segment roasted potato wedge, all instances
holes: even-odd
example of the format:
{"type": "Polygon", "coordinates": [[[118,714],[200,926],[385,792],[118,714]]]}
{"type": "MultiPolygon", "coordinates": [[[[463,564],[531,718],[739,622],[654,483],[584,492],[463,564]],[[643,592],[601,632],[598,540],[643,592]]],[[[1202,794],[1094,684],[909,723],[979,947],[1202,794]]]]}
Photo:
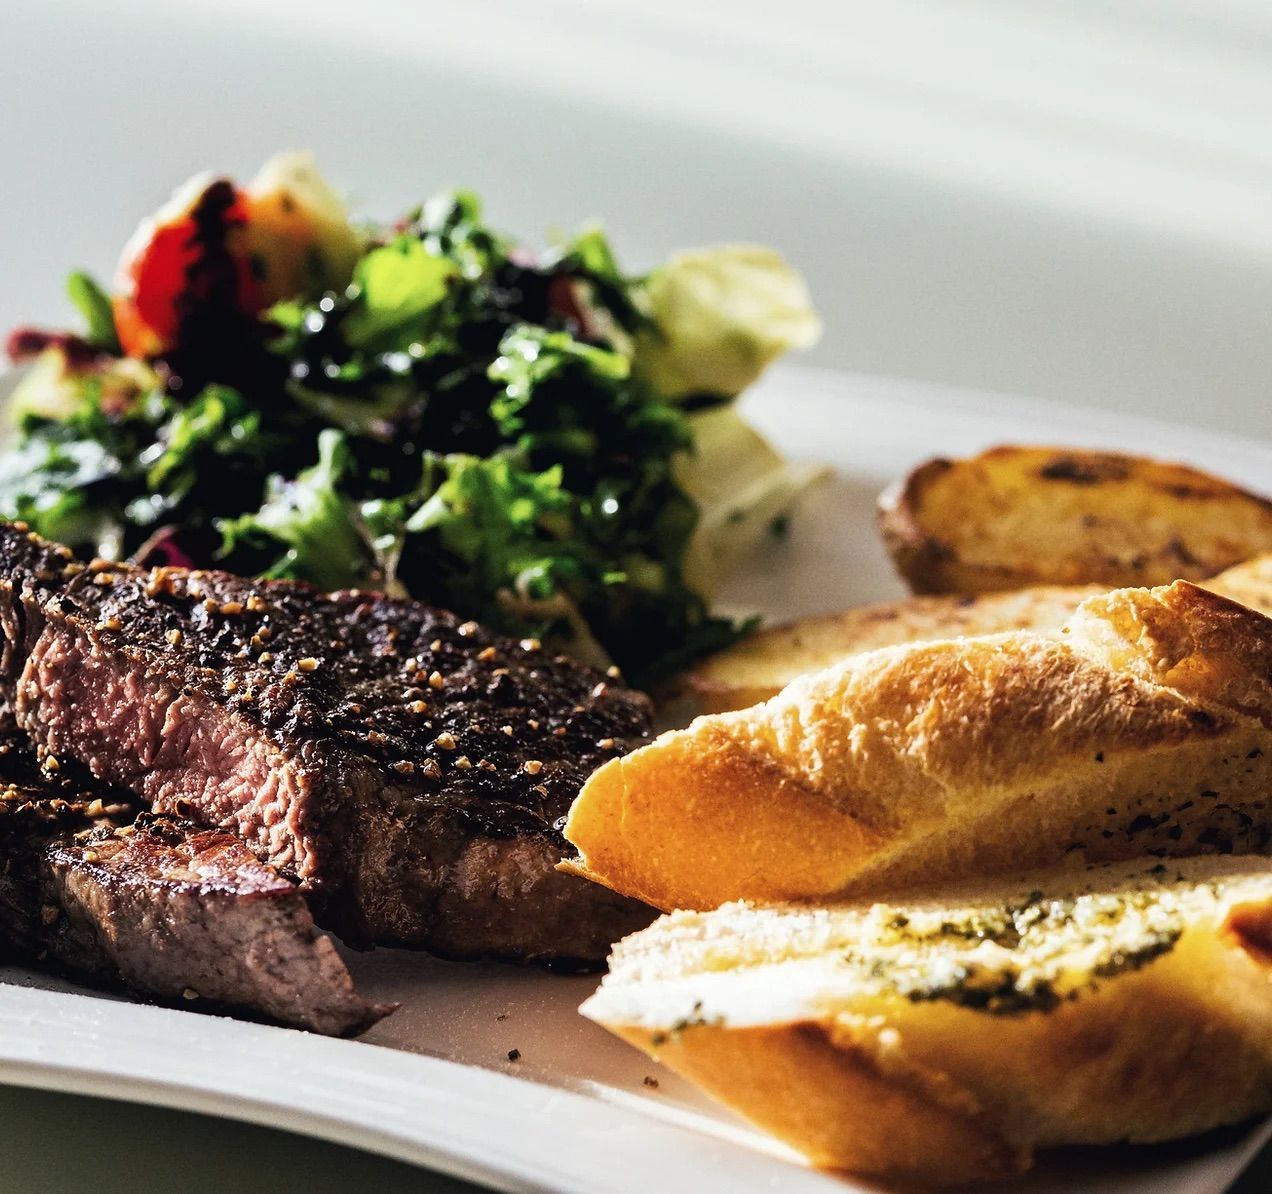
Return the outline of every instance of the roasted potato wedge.
{"type": "Polygon", "coordinates": [[[935,459],[924,463],[880,498],[879,525],[897,569],[916,593],[984,593],[1051,584],[1100,584],[1110,587],[1159,585],[1178,579],[1201,580],[1259,554],[1272,551],[1272,502],[1191,467],[1122,454],[1043,447],[1003,446],[963,460],[935,459]]]}
{"type": "MultiPolygon", "coordinates": [[[[665,698],[666,720],[683,722],[696,715],[745,708],[771,698],[796,677],[828,667],[846,657],[877,648],[913,642],[1023,630],[1052,630],[1060,628],[1086,598],[1107,591],[1107,585],[1039,586],[1011,592],[960,596],[952,595],[924,596],[862,606],[836,613],[814,616],[767,628],[729,648],[706,659],[682,676],[665,698]]],[[[1272,557],[1270,553],[1234,567],[1201,584],[1205,587],[1272,617],[1272,557]]]]}

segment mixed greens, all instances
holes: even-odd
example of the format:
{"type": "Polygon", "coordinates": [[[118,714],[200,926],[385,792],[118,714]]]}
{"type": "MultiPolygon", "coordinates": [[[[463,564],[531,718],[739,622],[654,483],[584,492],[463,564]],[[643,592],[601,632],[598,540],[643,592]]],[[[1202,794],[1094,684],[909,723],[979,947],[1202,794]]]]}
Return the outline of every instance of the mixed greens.
{"type": "Polygon", "coordinates": [[[785,510],[802,482],[735,412],[732,401],[774,357],[815,339],[818,327],[801,280],[768,249],[729,247],[683,254],[641,278],[623,274],[603,233],[594,226],[537,255],[489,228],[472,194],[441,195],[392,227],[355,227],[305,155],[284,155],[244,189],[222,179],[195,179],[132,238],[111,296],[82,274],[72,274],[68,290],[86,323],[82,335],[19,331],[10,338],[10,354],[31,364],[11,399],[18,432],[0,462],[0,512],[88,553],[302,579],[327,588],[359,586],[410,594],[518,634],[554,639],[591,662],[618,664],[634,682],[649,684],[746,630],[708,608],[711,586],[785,510]]]}

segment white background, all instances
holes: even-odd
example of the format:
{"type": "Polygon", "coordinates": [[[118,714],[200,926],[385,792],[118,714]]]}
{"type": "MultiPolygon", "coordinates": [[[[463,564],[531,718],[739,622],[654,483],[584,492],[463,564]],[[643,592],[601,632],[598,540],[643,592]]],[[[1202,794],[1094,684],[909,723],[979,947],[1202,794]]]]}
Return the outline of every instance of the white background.
{"type": "Polygon", "coordinates": [[[1272,136],[1272,9],[1254,0],[890,0],[734,0],[726,4],[663,0],[193,0],[167,4],[151,0],[0,0],[0,323],[62,317],[61,276],[73,264],[108,272],[127,232],[183,177],[206,166],[247,173],[278,146],[310,146],[362,210],[388,215],[447,182],[480,187],[497,221],[530,237],[602,214],[634,268],[684,244],[751,237],[781,246],[808,274],[828,327],[812,362],[1155,414],[1265,437],[1272,435],[1272,136]]]}

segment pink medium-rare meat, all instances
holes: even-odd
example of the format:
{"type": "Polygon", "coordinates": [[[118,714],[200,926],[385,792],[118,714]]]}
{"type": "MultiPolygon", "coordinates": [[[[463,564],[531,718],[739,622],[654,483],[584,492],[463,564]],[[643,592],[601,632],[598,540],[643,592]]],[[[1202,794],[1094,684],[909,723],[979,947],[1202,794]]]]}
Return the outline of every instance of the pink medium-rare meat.
{"type": "Polygon", "coordinates": [[[0,953],[56,969],[81,980],[196,1009],[224,1010],[332,1035],[355,1035],[393,1009],[363,1000],[330,939],[320,933],[297,886],[257,859],[235,836],[171,817],[138,812],[130,795],[42,769],[25,741],[14,734],[0,737],[0,953]]]}

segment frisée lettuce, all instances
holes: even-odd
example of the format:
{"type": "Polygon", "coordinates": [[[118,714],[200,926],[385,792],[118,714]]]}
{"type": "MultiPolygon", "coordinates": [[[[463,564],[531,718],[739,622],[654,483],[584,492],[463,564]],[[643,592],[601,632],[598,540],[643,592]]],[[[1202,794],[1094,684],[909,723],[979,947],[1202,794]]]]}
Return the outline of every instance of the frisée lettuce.
{"type": "Polygon", "coordinates": [[[464,191],[439,196],[389,227],[355,227],[307,159],[267,170],[249,187],[214,178],[186,187],[130,241],[113,296],[79,273],[69,289],[87,324],[83,335],[19,331],[10,340],[11,354],[31,365],[12,398],[18,433],[0,462],[0,513],[90,553],[190,563],[338,587],[376,587],[446,606],[511,633],[544,638],[647,686],[748,629],[709,610],[710,589],[789,506],[804,482],[739,416],[731,402],[780,352],[812,343],[819,326],[799,277],[771,250],[736,246],[685,253],[643,276],[624,275],[602,230],[592,226],[538,254],[487,226],[477,197],[464,191]]]}

